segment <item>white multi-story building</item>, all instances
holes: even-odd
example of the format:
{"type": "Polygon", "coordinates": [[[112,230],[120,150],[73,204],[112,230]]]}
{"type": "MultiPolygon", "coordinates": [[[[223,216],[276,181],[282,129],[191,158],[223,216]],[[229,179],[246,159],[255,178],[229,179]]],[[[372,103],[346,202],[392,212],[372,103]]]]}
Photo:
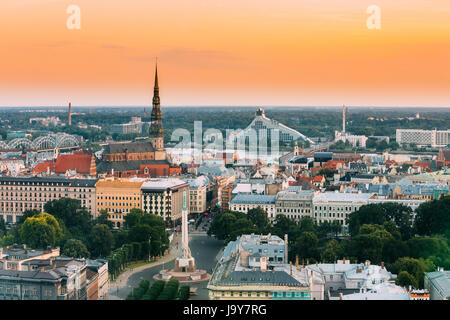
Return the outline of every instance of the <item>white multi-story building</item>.
{"type": "Polygon", "coordinates": [[[340,141],[344,142],[344,143],[348,141],[353,147],[360,147],[364,148],[366,147],[366,143],[368,139],[366,136],[360,135],[353,135],[345,132],[335,131],[335,142],[340,141]]]}
{"type": "Polygon", "coordinates": [[[173,221],[181,218],[183,203],[183,192],[186,191],[187,197],[187,203],[190,203],[189,194],[189,184],[182,180],[175,178],[156,178],[154,179],[149,179],[142,184],[142,210],[145,212],[152,213],[160,216],[165,220],[171,220],[173,221]]]}
{"type": "Polygon", "coordinates": [[[372,300],[382,296],[377,294],[379,293],[388,296],[387,300],[409,300],[409,293],[404,288],[394,285],[393,280],[397,277],[385,268],[384,263],[380,266],[371,264],[368,260],[365,263],[353,264],[348,260],[337,260],[337,263],[324,263],[307,265],[305,269],[312,270],[323,277],[324,285],[325,298],[331,300],[365,300],[367,295],[372,300]]]}
{"type": "Polygon", "coordinates": [[[121,124],[113,124],[110,129],[112,133],[128,134],[131,133],[139,133],[146,132],[150,126],[151,122],[142,122],[141,117],[132,117],[130,122],[129,123],[121,124]]]}
{"type": "Polygon", "coordinates": [[[210,300],[324,300],[324,285],[322,278],[318,272],[295,266],[287,263],[288,250],[286,236],[284,241],[277,236],[270,235],[256,235],[252,234],[239,236],[235,241],[230,241],[223,251],[223,254],[215,268],[207,287],[209,294],[210,300]]]}
{"type": "Polygon", "coordinates": [[[260,207],[267,212],[269,220],[275,218],[276,214],[275,207],[276,199],[276,195],[271,195],[249,194],[238,194],[230,201],[229,206],[231,211],[236,211],[241,212],[247,214],[249,210],[254,209],[260,207]]]}
{"type": "Polygon", "coordinates": [[[372,196],[372,194],[364,193],[349,193],[327,192],[316,194],[313,199],[313,216],[319,224],[326,221],[332,222],[333,221],[339,221],[343,227],[347,227],[346,219],[350,213],[357,211],[362,206],[368,204],[369,200],[372,196]]]}
{"type": "Polygon", "coordinates": [[[297,220],[304,216],[312,217],[312,200],[314,195],[314,191],[308,190],[301,190],[297,192],[283,191],[278,192],[276,199],[276,215],[282,214],[289,218],[297,220]]]}
{"type": "Polygon", "coordinates": [[[450,136],[450,130],[439,130],[435,129],[433,130],[411,129],[396,129],[396,141],[399,145],[408,144],[415,144],[418,146],[444,147],[450,143],[449,134],[450,136]]]}

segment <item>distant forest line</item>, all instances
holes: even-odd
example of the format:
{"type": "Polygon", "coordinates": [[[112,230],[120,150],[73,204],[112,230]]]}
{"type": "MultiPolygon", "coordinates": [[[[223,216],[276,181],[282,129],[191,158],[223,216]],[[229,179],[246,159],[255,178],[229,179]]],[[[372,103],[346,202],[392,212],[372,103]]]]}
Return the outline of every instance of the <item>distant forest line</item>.
{"type": "MultiPolygon", "coordinates": [[[[29,125],[29,119],[35,117],[58,116],[63,122],[67,121],[67,107],[32,107],[0,108],[0,134],[5,140],[7,132],[18,130],[48,130],[56,132],[65,132],[80,135],[92,142],[104,141],[107,136],[112,136],[110,129],[112,124],[129,122],[132,116],[141,116],[143,121],[150,121],[151,106],[145,108],[147,116],[143,117],[144,107],[80,107],[72,106],[72,127],[47,127],[37,124],[29,125]],[[81,129],[76,126],[78,122],[102,126],[101,130],[93,128],[81,129]],[[29,112],[34,110],[44,110],[49,112],[29,112]],[[79,116],[75,113],[85,113],[79,116]]],[[[348,107],[347,122],[346,130],[354,134],[370,136],[374,135],[395,137],[396,128],[415,129],[450,129],[450,109],[440,108],[376,108],[348,107]],[[416,118],[418,112],[420,117],[416,118]]],[[[194,121],[202,121],[203,130],[210,128],[220,129],[224,134],[227,129],[242,129],[247,127],[254,118],[257,107],[162,107],[163,117],[163,126],[165,133],[165,141],[169,141],[173,131],[178,128],[183,128],[193,132],[194,126],[194,121]]],[[[342,108],[332,107],[264,107],[266,116],[298,131],[309,137],[334,137],[334,130],[342,130],[342,108]]],[[[116,136],[112,138],[119,139],[135,138],[136,134],[116,136]]],[[[145,132],[139,136],[146,136],[145,132]]]]}

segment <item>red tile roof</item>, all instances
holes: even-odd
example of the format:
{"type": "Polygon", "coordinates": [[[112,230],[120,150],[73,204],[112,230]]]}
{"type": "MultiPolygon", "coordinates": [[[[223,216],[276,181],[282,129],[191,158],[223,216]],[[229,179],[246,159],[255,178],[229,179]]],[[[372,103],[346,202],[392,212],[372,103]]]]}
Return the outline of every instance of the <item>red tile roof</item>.
{"type": "Polygon", "coordinates": [[[321,181],[325,178],[321,175],[313,177],[313,182],[323,182],[321,181]]]}
{"type": "Polygon", "coordinates": [[[39,163],[33,168],[32,173],[38,174],[41,173],[45,173],[47,172],[49,167],[50,167],[50,172],[53,172],[54,170],[52,160],[48,160],[50,161],[47,161],[39,163]]]}
{"type": "Polygon", "coordinates": [[[425,168],[429,168],[431,164],[430,162],[421,162],[417,161],[413,164],[416,166],[425,168]]]}
{"type": "Polygon", "coordinates": [[[88,154],[74,154],[70,155],[59,155],[55,163],[54,168],[55,166],[54,173],[64,173],[69,170],[75,170],[79,173],[86,174],[92,174],[92,171],[96,169],[91,167],[91,163],[92,155],[88,154]]]}

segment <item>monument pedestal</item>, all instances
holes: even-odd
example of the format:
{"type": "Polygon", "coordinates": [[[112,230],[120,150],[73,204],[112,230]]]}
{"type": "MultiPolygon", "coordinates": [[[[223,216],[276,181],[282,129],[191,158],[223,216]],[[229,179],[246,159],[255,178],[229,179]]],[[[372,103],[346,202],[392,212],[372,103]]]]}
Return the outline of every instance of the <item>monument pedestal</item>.
{"type": "Polygon", "coordinates": [[[163,270],[156,274],[153,278],[157,280],[162,280],[166,281],[172,279],[177,279],[180,283],[187,282],[194,282],[205,281],[209,280],[211,276],[204,270],[197,270],[195,264],[195,260],[192,256],[188,244],[188,234],[187,211],[187,201],[186,192],[184,192],[183,197],[182,224],[182,238],[179,255],[176,259],[174,268],[171,270],[163,270]]]}
{"type": "Polygon", "coordinates": [[[175,261],[175,265],[173,271],[176,272],[195,272],[196,270],[196,268],[194,258],[190,257],[192,258],[177,258],[175,261]]]}

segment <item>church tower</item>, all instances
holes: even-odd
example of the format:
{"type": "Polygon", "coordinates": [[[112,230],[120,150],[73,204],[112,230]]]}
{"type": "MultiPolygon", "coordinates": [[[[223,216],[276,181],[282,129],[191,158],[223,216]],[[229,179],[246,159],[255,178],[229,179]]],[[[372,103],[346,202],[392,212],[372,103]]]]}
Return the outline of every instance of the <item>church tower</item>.
{"type": "Polygon", "coordinates": [[[164,150],[164,142],[162,124],[162,113],[160,107],[160,102],[158,81],[157,66],[156,64],[155,77],[154,89],[153,104],[153,108],[151,114],[151,120],[152,122],[149,129],[149,133],[150,141],[155,150],[160,151],[164,150]]]}

